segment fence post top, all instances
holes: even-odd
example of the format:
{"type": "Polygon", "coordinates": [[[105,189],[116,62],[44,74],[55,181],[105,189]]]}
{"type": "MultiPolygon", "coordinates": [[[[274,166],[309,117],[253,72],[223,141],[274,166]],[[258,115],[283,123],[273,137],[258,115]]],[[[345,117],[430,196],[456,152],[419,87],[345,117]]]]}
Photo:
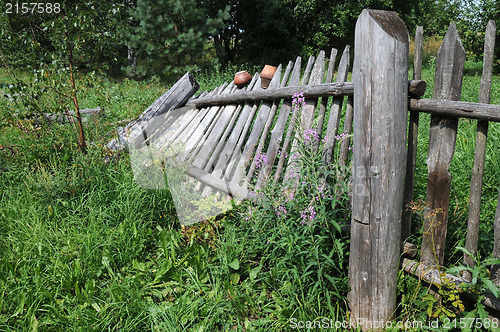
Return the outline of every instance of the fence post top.
{"type": "Polygon", "coordinates": [[[360,16],[359,15],[358,21],[366,20],[370,17],[381,27],[383,31],[390,35],[390,36],[403,43],[409,43],[409,35],[405,25],[401,18],[397,14],[395,11],[389,11],[369,9],[364,9],[360,16]]]}

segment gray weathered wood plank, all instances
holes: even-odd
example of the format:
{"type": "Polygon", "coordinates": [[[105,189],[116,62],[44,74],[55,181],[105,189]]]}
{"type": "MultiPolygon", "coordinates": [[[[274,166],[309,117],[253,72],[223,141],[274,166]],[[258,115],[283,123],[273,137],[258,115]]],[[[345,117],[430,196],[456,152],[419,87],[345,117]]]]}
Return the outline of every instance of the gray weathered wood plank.
{"type": "Polygon", "coordinates": [[[311,55],[312,56],[309,56],[308,60],[303,76],[300,84],[298,85],[302,86],[307,85],[315,61],[315,57],[311,55]]]}
{"type": "MultiPolygon", "coordinates": [[[[326,131],[324,147],[324,154],[323,158],[324,162],[328,164],[332,162],[335,150],[336,143],[335,138],[337,136],[343,102],[344,98],[343,97],[334,98],[331,108],[326,131]]],[[[349,63],[350,59],[349,50],[349,46],[346,46],[344,50],[339,64],[337,76],[337,83],[341,84],[345,82],[347,78],[349,70],[349,63]]]]}
{"type": "MultiPolygon", "coordinates": [[[[298,112],[293,112],[291,120],[287,130],[287,134],[282,151],[286,152],[291,145],[290,155],[294,156],[297,150],[297,142],[300,138],[300,133],[296,131],[296,126],[297,119],[300,119],[299,116],[301,117],[302,113],[298,112]],[[291,137],[292,133],[295,133],[294,138],[291,137]]],[[[292,96],[296,93],[302,93],[305,99],[306,96],[305,91],[309,87],[305,84],[309,81],[315,58],[312,56],[310,56],[299,87],[297,88],[292,88],[292,90],[296,90],[295,92],[289,91],[291,92],[287,96],[292,96]]],[[[283,178],[283,182],[285,183],[289,182],[290,174],[298,172],[298,166],[296,161],[294,161],[294,158],[288,158],[288,162],[286,171],[283,178]]],[[[278,170],[282,173],[282,166],[278,165],[278,170]]],[[[312,98],[314,96],[308,96],[308,98],[312,98]]],[[[322,84],[325,86],[327,84],[322,84]]]]}
{"type": "MultiPolygon", "coordinates": [[[[311,129],[313,125],[313,121],[315,117],[316,107],[318,103],[318,98],[305,98],[305,105],[302,109],[301,120],[301,126],[302,130],[311,129]]],[[[322,83],[324,76],[325,57],[325,53],[322,49],[317,57],[309,79],[308,85],[318,85],[322,83]]]]}
{"type": "MultiPolygon", "coordinates": [[[[494,241],[493,256],[500,259],[500,188],[499,190],[496,212],[494,219],[494,241]]],[[[500,264],[492,266],[491,271],[491,278],[498,287],[500,287],[500,264]]]]}
{"type": "Polygon", "coordinates": [[[434,115],[444,117],[467,118],[487,121],[500,122],[500,105],[475,103],[458,101],[451,101],[428,99],[410,99],[410,110],[416,112],[423,112],[430,113],[434,115]]]}
{"type": "MultiPolygon", "coordinates": [[[[485,163],[488,129],[488,121],[478,121],[477,123],[474,164],[471,179],[471,184],[468,215],[468,224],[465,248],[476,257],[477,251],[479,234],[480,212],[481,197],[483,180],[485,163]]],[[[487,104],[490,102],[490,95],[492,78],[496,31],[495,25],[494,21],[490,21],[487,26],[485,34],[483,62],[483,71],[480,85],[479,102],[487,104]]],[[[468,266],[474,266],[475,263],[474,258],[464,254],[464,264],[468,266]]],[[[468,271],[464,271],[464,278],[470,281],[472,276],[468,271]]]]}
{"type": "MultiPolygon", "coordinates": [[[[260,108],[247,141],[245,142],[245,146],[240,159],[237,165],[231,182],[240,183],[241,180],[246,180],[245,176],[247,167],[252,160],[253,155],[259,141],[259,139],[270,114],[272,103],[270,102],[263,102],[260,108]]],[[[270,90],[278,88],[281,80],[281,76],[275,74],[272,79],[267,90],[270,90]]],[[[246,188],[249,183],[245,182],[241,185],[246,188]]]]}
{"type": "MultiPolygon", "coordinates": [[[[319,137],[322,137],[324,121],[326,110],[328,104],[329,98],[323,98],[319,107],[316,130],[318,133],[319,137]]],[[[337,53],[337,49],[332,48],[330,55],[327,71],[324,83],[331,83],[333,79],[335,64],[337,53]]]]}
{"type": "MultiPolygon", "coordinates": [[[[419,112],[410,112],[408,139],[407,163],[405,183],[404,204],[402,232],[402,238],[404,242],[411,234],[411,225],[412,211],[406,208],[409,203],[413,200],[416,159],[418,143],[419,112]]],[[[417,25],[415,36],[415,42],[413,68],[413,80],[421,80],[423,44],[423,27],[417,25]]]]}
{"type": "MultiPolygon", "coordinates": [[[[403,261],[402,263],[404,271],[412,274],[419,278],[419,280],[423,280],[434,285],[447,288],[454,287],[450,289],[456,289],[461,286],[469,284],[469,281],[459,277],[449,274],[443,272],[430,266],[403,257],[403,261]]],[[[497,311],[500,311],[500,299],[496,298],[493,294],[487,293],[481,303],[497,311]]],[[[475,300],[474,295],[470,297],[475,300]]]]}
{"type": "Polygon", "coordinates": [[[406,161],[406,141],[408,78],[407,68],[409,36],[403,21],[393,12],[364,9],[357,20],[355,34],[353,81],[355,87],[354,102],[353,171],[353,187],[349,274],[349,285],[351,289],[348,296],[352,320],[363,320],[362,328],[366,330],[370,323],[390,321],[394,317],[396,306],[396,290],[400,252],[401,223],[403,203],[404,177],[406,161]]]}
{"type": "MultiPolygon", "coordinates": [[[[205,115],[194,130],[192,134],[187,137],[182,137],[182,142],[184,143],[182,147],[183,151],[177,157],[178,161],[187,160],[188,156],[192,154],[196,149],[199,145],[208,129],[212,123],[214,119],[220,115],[220,106],[211,106],[207,111],[205,115]]],[[[235,84],[228,84],[221,93],[223,94],[227,94],[231,91],[235,84]]]]}
{"type": "Polygon", "coordinates": [[[267,89],[263,89],[250,91],[240,91],[227,95],[220,95],[209,97],[200,98],[186,104],[186,106],[193,106],[198,108],[207,106],[216,105],[220,106],[226,104],[230,104],[246,102],[250,102],[271,101],[275,100],[286,99],[298,92],[302,92],[305,98],[312,99],[316,99],[319,97],[327,97],[353,94],[353,85],[349,82],[341,84],[335,83],[329,83],[317,84],[293,87],[284,87],[271,90],[267,89]]]}
{"type": "MultiPolygon", "coordinates": [[[[212,109],[212,107],[206,107],[201,109],[195,117],[190,123],[185,130],[176,137],[175,137],[170,141],[168,141],[171,147],[179,148],[183,148],[187,142],[193,135],[196,130],[200,130],[199,128],[200,124],[207,115],[212,109]]],[[[226,81],[222,85],[212,91],[211,95],[218,95],[223,93],[228,85],[226,81]]]]}
{"type": "Polygon", "coordinates": [[[213,122],[213,129],[205,134],[206,138],[202,145],[203,147],[196,156],[193,162],[194,166],[204,169],[206,164],[214,150],[216,149],[217,145],[231,120],[233,117],[234,113],[237,109],[239,105],[236,104],[232,105],[227,105],[223,107],[223,109],[219,110],[220,116],[217,120],[213,122]]]}
{"type": "Polygon", "coordinates": [[[127,147],[129,137],[134,139],[141,134],[146,126],[149,126],[149,131],[154,132],[155,130],[154,125],[162,125],[154,121],[154,117],[158,116],[167,112],[171,109],[174,109],[183,106],[190,97],[194,95],[199,88],[198,84],[189,71],[184,76],[175,83],[172,87],[141,114],[138,119],[130,123],[122,130],[118,134],[118,138],[113,140],[108,143],[108,148],[115,150],[121,149],[127,147]]]}
{"type": "MultiPolygon", "coordinates": [[[[449,168],[454,154],[456,141],[458,119],[431,115],[428,155],[427,159],[428,173],[427,192],[426,201],[428,205],[424,213],[424,231],[422,240],[421,261],[429,265],[443,265],[446,238],[451,179],[449,168]]],[[[465,52],[459,37],[455,23],[452,23],[446,34],[437,56],[435,81],[433,99],[442,100],[460,100],[461,94],[463,71],[465,60],[465,52]]]]}
{"type": "MultiPolygon", "coordinates": [[[[224,147],[212,172],[215,177],[220,178],[228,171],[230,172],[231,166],[239,156],[237,152],[235,154],[240,137],[245,137],[249,127],[246,124],[254,117],[257,107],[254,103],[246,103],[241,111],[241,115],[235,125],[224,147]]],[[[248,90],[256,90],[261,89],[260,78],[257,72],[253,77],[254,84],[249,87],[248,90]]]]}
{"type": "MultiPolygon", "coordinates": [[[[267,152],[266,153],[268,164],[263,166],[259,174],[256,186],[256,190],[263,188],[270,175],[278,153],[280,148],[287,122],[291,109],[291,99],[286,99],[283,103],[276,123],[271,132],[271,136],[267,152]]],[[[293,69],[288,86],[295,86],[299,85],[300,75],[301,58],[299,56],[293,65],[293,69]]],[[[285,152],[281,150],[284,158],[285,152]]]]}
{"type": "MultiPolygon", "coordinates": [[[[272,124],[273,124],[279,101],[274,101],[271,105],[271,109],[265,125],[260,138],[256,151],[254,155],[253,161],[250,165],[249,170],[247,174],[245,182],[247,187],[250,183],[254,175],[256,168],[256,162],[260,155],[262,155],[263,148],[266,141],[272,124]]],[[[281,63],[276,71],[275,75],[279,75],[281,78],[281,63]]],[[[288,79],[287,77],[286,81],[284,78],[281,82],[280,87],[284,87],[288,79]]],[[[286,67],[291,67],[291,63],[286,67]]],[[[266,104],[264,102],[263,106],[266,104]]]]}

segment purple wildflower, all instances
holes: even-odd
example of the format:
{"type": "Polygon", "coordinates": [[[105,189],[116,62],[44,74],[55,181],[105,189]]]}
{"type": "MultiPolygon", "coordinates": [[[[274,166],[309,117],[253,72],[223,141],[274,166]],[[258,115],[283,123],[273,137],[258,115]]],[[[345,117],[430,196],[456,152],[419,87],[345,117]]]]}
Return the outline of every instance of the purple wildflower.
{"type": "Polygon", "coordinates": [[[305,99],[302,92],[298,93],[293,94],[292,99],[292,111],[298,111],[303,107],[305,106],[305,99]]]}
{"type": "Polygon", "coordinates": [[[252,217],[252,211],[250,210],[248,214],[244,219],[246,220],[244,221],[249,221],[252,217]]]}
{"type": "Polygon", "coordinates": [[[285,217],[287,214],[288,213],[286,209],[283,205],[279,205],[275,210],[277,217],[282,218],[280,217],[285,217]]]}
{"type": "Polygon", "coordinates": [[[280,149],[278,152],[278,156],[280,156],[284,155],[285,158],[288,158],[288,154],[286,152],[282,153],[284,152],[280,149]]]}
{"type": "Polygon", "coordinates": [[[334,137],[336,140],[340,140],[346,138],[348,135],[344,133],[341,133],[334,137]]]}
{"type": "Polygon", "coordinates": [[[314,210],[314,206],[310,206],[301,212],[301,220],[302,218],[301,224],[309,224],[310,221],[314,220],[316,216],[316,212],[314,210]]]}
{"type": "Polygon", "coordinates": [[[304,131],[303,139],[304,137],[304,142],[315,142],[319,141],[319,136],[318,132],[314,129],[308,129],[304,131]]]}
{"type": "Polygon", "coordinates": [[[257,153],[255,161],[257,170],[258,169],[268,164],[268,160],[266,154],[258,154],[257,153]]]}

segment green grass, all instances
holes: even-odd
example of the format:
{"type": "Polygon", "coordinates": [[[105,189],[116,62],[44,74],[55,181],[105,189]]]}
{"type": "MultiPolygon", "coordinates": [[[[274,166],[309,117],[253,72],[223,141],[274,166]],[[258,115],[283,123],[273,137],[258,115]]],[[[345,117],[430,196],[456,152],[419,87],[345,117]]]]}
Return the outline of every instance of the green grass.
{"type": "MultiPolygon", "coordinates": [[[[338,259],[339,249],[348,246],[347,240],[324,230],[333,225],[325,223],[325,229],[315,228],[313,233],[299,232],[293,223],[280,223],[274,216],[273,206],[254,211],[261,216],[248,223],[244,218],[253,206],[244,204],[220,217],[187,229],[179,226],[172,200],[168,191],[142,189],[135,184],[127,155],[115,155],[110,162],[104,162],[105,144],[112,136],[117,122],[137,116],[169,87],[155,80],[140,82],[130,80],[114,81],[97,76],[87,75],[78,79],[82,87],[79,96],[82,108],[103,107],[104,115],[84,125],[90,146],[87,156],[77,151],[73,130],[67,125],[33,126],[27,121],[19,121],[3,112],[0,119],[0,330],[11,331],[116,331],[177,331],[181,330],[208,331],[220,330],[279,331],[289,329],[289,319],[309,320],[325,318],[342,321],[346,319],[346,260],[338,259]]],[[[460,120],[456,151],[451,170],[453,176],[451,201],[448,264],[455,264],[463,256],[452,249],[457,245],[463,245],[475,138],[475,121],[460,120]]],[[[490,126],[481,218],[480,253],[485,256],[492,250],[492,224],[499,184],[500,155],[495,143],[500,137],[500,128],[496,123],[490,126]]],[[[427,169],[425,164],[430,116],[422,113],[420,125],[415,198],[425,198],[427,169]]],[[[403,316],[406,308],[425,313],[425,308],[413,305],[413,293],[422,291],[414,279],[401,276],[399,285],[403,316]]],[[[468,63],[463,85],[462,100],[477,101],[480,78],[476,64],[468,63]]],[[[212,74],[194,73],[203,90],[209,90],[232,78],[234,69],[212,74]]],[[[60,109],[65,102],[48,93],[30,104],[48,112],[60,109]]],[[[25,105],[1,98],[0,107],[12,114],[25,105]]],[[[500,105],[500,77],[493,79],[492,103],[500,105]]],[[[428,83],[427,98],[432,95],[433,71],[427,67],[422,76],[428,83]]],[[[14,81],[13,75],[0,70],[1,90],[14,81]]],[[[29,83],[34,78],[24,73],[19,79],[29,83]]],[[[414,224],[417,239],[420,226],[417,217],[414,224]]],[[[340,213],[335,221],[346,219],[340,213]]]]}

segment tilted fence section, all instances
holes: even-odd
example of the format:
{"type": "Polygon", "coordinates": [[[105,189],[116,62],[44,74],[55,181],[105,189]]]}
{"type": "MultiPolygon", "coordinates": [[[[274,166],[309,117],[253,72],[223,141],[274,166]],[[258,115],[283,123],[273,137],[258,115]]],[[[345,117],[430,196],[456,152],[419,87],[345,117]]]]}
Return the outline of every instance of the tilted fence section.
{"type": "MultiPolygon", "coordinates": [[[[346,165],[348,161],[349,140],[336,141],[335,137],[340,130],[348,136],[352,132],[352,106],[353,84],[346,81],[349,73],[349,47],[345,47],[337,69],[335,70],[337,50],[332,48],[329,59],[325,59],[325,52],[321,51],[317,57],[310,56],[304,70],[301,58],[289,62],[285,69],[279,65],[267,89],[262,88],[260,74],[254,74],[251,82],[244,88],[235,87],[234,82],[223,84],[212,91],[203,93],[188,100],[184,107],[161,116],[161,125],[149,125],[141,129],[144,134],[138,136],[133,145],[137,153],[144,155],[153,155],[169,164],[181,165],[187,174],[199,181],[195,188],[205,195],[216,193],[223,196],[228,194],[239,199],[256,197],[254,191],[265,187],[268,181],[279,182],[287,181],[287,177],[297,166],[292,157],[293,147],[303,131],[313,129],[325,142],[324,162],[331,163],[337,144],[340,151],[340,162],[346,165]],[[292,96],[296,93],[302,93],[305,99],[304,106],[294,111],[292,105],[292,96]],[[344,103],[346,112],[343,128],[339,128],[344,103]],[[261,168],[256,167],[261,156],[265,156],[265,162],[261,168]]],[[[136,158],[143,161],[152,159],[136,158]]]]}

